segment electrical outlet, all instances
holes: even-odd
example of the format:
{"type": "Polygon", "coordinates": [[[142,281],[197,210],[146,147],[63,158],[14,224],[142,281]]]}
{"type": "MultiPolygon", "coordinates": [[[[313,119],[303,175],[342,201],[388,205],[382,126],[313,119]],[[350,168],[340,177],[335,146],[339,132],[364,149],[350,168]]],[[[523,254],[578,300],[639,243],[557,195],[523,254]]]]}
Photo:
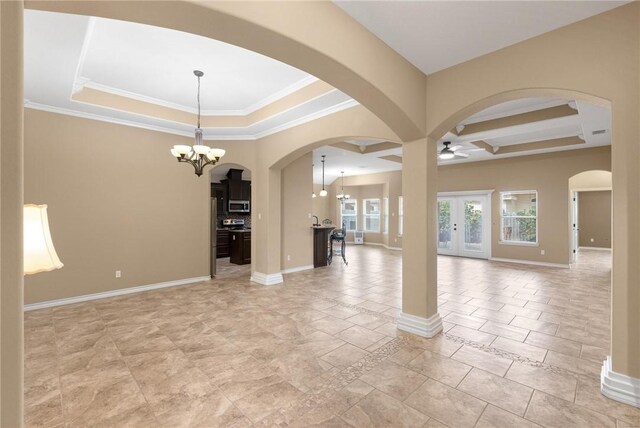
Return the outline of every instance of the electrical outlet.
{"type": "Polygon", "coordinates": [[[311,213],[308,213],[308,218],[311,219],[312,215],[311,213]]]}
{"type": "Polygon", "coordinates": [[[593,242],[591,243],[595,242],[595,239],[594,238],[590,238],[590,242],[593,242]]]}
{"type": "Polygon", "coordinates": [[[545,250],[541,250],[540,254],[541,252],[541,255],[545,255],[545,250]]]}
{"type": "Polygon", "coordinates": [[[261,213],[258,213],[258,220],[261,220],[262,216],[261,217],[261,213]]]}
{"type": "Polygon", "coordinates": [[[116,270],[115,273],[115,277],[117,278],[121,278],[121,272],[120,270],[116,270]]]}
{"type": "Polygon", "coordinates": [[[287,255],[287,261],[290,261],[291,260],[291,256],[289,255],[287,255]]]}
{"type": "Polygon", "coordinates": [[[397,238],[394,238],[394,242],[397,242],[397,238]]]}

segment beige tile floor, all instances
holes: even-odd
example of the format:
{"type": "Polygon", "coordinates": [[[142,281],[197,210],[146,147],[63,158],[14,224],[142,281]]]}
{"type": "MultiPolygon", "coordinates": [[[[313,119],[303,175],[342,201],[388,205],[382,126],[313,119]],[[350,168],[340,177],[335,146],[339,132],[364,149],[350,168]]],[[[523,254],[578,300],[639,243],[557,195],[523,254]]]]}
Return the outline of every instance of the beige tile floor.
{"type": "Polygon", "coordinates": [[[447,257],[439,258],[439,305],[446,332],[430,340],[397,332],[394,320],[401,307],[401,253],[370,246],[348,248],[349,267],[336,262],[330,267],[287,275],[284,285],[264,287],[249,282],[249,268],[222,263],[215,281],[25,313],[25,394],[26,426],[128,426],[133,427],[234,426],[527,427],[640,427],[640,410],[606,399],[599,392],[599,370],[609,345],[609,297],[610,253],[586,250],[575,269],[543,268],[447,257]]]}

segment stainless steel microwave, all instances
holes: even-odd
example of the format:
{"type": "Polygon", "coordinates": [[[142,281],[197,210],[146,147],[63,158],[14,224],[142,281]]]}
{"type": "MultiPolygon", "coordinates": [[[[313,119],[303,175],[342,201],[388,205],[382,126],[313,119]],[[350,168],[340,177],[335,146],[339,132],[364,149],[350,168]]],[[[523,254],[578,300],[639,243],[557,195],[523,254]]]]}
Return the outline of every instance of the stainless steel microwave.
{"type": "Polygon", "coordinates": [[[240,200],[231,200],[227,203],[229,204],[228,208],[228,212],[241,213],[249,213],[250,211],[250,201],[240,200]]]}

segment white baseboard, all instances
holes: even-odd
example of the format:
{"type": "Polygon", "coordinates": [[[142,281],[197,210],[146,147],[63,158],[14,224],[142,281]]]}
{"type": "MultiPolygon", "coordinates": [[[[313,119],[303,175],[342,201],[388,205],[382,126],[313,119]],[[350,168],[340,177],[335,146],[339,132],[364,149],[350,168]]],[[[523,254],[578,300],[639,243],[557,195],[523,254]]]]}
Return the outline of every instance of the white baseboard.
{"type": "Polygon", "coordinates": [[[585,246],[581,246],[577,249],[582,250],[592,250],[607,251],[609,252],[613,250],[611,248],[601,247],[593,247],[585,246]]]}
{"type": "Polygon", "coordinates": [[[397,328],[404,331],[424,337],[430,338],[441,332],[443,328],[442,321],[439,312],[428,318],[424,318],[404,313],[401,313],[398,318],[397,323],[397,328]]]}
{"type": "MultiPolygon", "coordinates": [[[[392,250],[402,251],[402,248],[400,247],[392,247],[382,243],[378,243],[366,242],[365,240],[364,245],[379,246],[381,246],[387,249],[392,250]]],[[[355,245],[353,241],[345,241],[346,244],[355,245]]]]}
{"type": "Polygon", "coordinates": [[[263,285],[273,285],[283,283],[283,278],[282,273],[269,274],[265,274],[260,272],[253,272],[250,279],[253,282],[263,285]]]}
{"type": "Polygon", "coordinates": [[[636,407],[640,407],[640,379],[617,373],[612,370],[611,357],[608,355],[603,364],[601,372],[601,391],[603,395],[614,400],[636,407]]]}
{"type": "Polygon", "coordinates": [[[201,277],[197,277],[152,284],[121,289],[66,298],[35,303],[24,305],[24,311],[29,311],[53,307],[89,301],[130,294],[170,287],[172,287],[200,282],[207,281],[211,279],[208,275],[201,277]]]}
{"type": "Polygon", "coordinates": [[[315,267],[312,265],[307,265],[303,266],[300,266],[286,269],[282,270],[281,274],[286,274],[293,273],[312,269],[315,267]]]}
{"type": "Polygon", "coordinates": [[[491,261],[511,263],[530,265],[549,267],[562,268],[570,268],[570,264],[549,263],[545,262],[541,262],[526,260],[515,259],[501,258],[496,258],[492,257],[488,259],[491,261]]]}

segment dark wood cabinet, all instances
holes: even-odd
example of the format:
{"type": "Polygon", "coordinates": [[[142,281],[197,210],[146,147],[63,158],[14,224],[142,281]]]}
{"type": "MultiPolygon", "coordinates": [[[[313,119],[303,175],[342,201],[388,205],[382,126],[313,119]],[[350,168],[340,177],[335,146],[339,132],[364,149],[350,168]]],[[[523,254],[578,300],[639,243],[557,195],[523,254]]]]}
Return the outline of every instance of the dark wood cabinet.
{"type": "Polygon", "coordinates": [[[236,264],[242,265],[251,263],[251,232],[247,231],[229,231],[230,255],[230,262],[236,264]]]}
{"type": "Polygon", "coordinates": [[[217,258],[230,257],[230,238],[228,230],[217,230],[217,240],[216,244],[217,254],[217,258]]]}
{"type": "Polygon", "coordinates": [[[242,195],[243,197],[242,180],[227,180],[228,186],[228,196],[230,201],[236,201],[243,200],[242,195]]]}
{"type": "Polygon", "coordinates": [[[249,181],[241,181],[241,193],[242,199],[240,200],[246,201],[250,201],[251,199],[251,182],[249,181]]]}
{"type": "Polygon", "coordinates": [[[313,231],[313,252],[314,268],[320,267],[327,266],[328,262],[328,255],[329,237],[334,227],[320,226],[322,227],[312,227],[313,231]]]}

